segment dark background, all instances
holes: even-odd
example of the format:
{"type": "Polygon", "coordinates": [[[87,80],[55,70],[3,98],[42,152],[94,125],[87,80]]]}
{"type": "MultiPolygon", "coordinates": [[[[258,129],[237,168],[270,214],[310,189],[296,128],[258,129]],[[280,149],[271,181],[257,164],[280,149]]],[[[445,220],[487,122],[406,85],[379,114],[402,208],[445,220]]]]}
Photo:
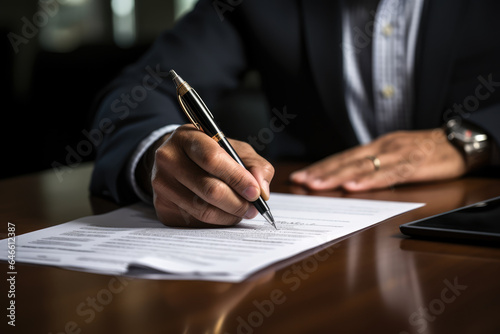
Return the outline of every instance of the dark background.
{"type": "MultiPolygon", "coordinates": [[[[124,42],[117,41],[111,0],[45,0],[54,10],[50,12],[41,8],[38,0],[16,0],[0,2],[0,101],[1,115],[0,128],[2,155],[0,166],[0,179],[52,168],[54,163],[64,165],[81,161],[75,158],[68,160],[68,147],[75,150],[85,137],[82,132],[89,127],[91,105],[98,92],[127,64],[132,62],[143,53],[161,31],[172,26],[182,7],[181,1],[169,0],[146,0],[136,1],[134,10],[135,20],[135,38],[124,42]],[[17,36],[26,42],[15,46],[11,40],[17,36]],[[28,30],[26,21],[30,22],[38,31],[28,30]]],[[[92,160],[95,152],[91,151],[80,157],[82,162],[92,160]]]]}

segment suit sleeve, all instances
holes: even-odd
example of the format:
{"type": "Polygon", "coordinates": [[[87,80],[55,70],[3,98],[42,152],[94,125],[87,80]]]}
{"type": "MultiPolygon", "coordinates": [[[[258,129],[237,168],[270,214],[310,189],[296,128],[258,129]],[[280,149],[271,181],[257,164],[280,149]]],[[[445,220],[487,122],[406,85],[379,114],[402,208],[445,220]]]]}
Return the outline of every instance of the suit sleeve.
{"type": "Polygon", "coordinates": [[[499,153],[500,145],[500,104],[495,104],[486,108],[471,114],[467,121],[473,123],[477,126],[485,131],[491,139],[494,144],[492,149],[496,151],[492,155],[492,165],[496,166],[500,166],[500,151],[499,153]]]}
{"type": "Polygon", "coordinates": [[[247,62],[242,41],[234,25],[228,20],[222,20],[210,1],[200,0],[194,10],[177,23],[173,29],[161,35],[147,53],[136,63],[130,66],[116,79],[109,85],[101,100],[93,122],[92,129],[103,132],[103,139],[96,147],[96,160],[89,191],[94,195],[107,197],[122,205],[134,202],[138,200],[127,177],[126,166],[139,143],[154,131],[166,125],[186,123],[175,96],[175,88],[168,76],[169,69],[174,69],[198,91],[209,107],[215,103],[223,93],[238,86],[239,77],[246,67],[247,62]]]}

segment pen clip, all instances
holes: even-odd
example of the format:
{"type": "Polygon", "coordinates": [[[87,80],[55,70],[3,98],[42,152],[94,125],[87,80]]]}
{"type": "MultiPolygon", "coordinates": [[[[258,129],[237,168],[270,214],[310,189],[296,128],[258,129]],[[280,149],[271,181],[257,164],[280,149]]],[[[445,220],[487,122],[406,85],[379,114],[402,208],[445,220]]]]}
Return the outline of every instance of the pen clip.
{"type": "Polygon", "coordinates": [[[177,93],[177,98],[180,105],[185,114],[193,125],[199,130],[203,131],[203,130],[190,112],[187,106],[186,106],[179,93],[177,93]]]}

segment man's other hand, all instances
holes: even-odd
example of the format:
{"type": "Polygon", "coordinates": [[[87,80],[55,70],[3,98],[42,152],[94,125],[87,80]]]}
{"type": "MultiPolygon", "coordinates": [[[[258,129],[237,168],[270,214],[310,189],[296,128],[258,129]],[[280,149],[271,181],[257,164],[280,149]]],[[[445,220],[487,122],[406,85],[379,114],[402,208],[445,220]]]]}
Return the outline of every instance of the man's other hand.
{"type": "Polygon", "coordinates": [[[364,191],[389,187],[398,184],[441,180],[455,178],[463,175],[466,171],[465,161],[461,154],[448,141],[442,128],[433,130],[411,131],[399,131],[382,136],[367,145],[359,146],[341,153],[330,156],[306,168],[291,174],[290,180],[314,190],[326,190],[341,187],[348,191],[364,191]]]}

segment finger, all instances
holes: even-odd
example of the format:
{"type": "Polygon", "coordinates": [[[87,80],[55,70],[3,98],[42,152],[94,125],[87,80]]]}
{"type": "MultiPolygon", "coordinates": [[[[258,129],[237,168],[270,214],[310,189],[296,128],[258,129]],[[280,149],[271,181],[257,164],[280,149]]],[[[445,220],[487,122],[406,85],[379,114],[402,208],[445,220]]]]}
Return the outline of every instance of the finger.
{"type": "Polygon", "coordinates": [[[167,187],[155,185],[154,202],[155,209],[158,217],[166,226],[204,227],[212,225],[220,225],[224,226],[233,225],[239,222],[242,218],[230,214],[208,203],[179,183],[171,184],[167,187]]]}
{"type": "Polygon", "coordinates": [[[398,183],[398,180],[394,178],[390,171],[384,170],[386,171],[378,171],[367,174],[355,180],[351,180],[346,182],[341,186],[346,190],[352,192],[359,192],[390,187],[398,183]]]}
{"type": "Polygon", "coordinates": [[[203,133],[199,132],[199,134],[184,138],[182,145],[189,159],[190,159],[208,173],[218,178],[235,190],[237,193],[248,201],[254,201],[260,196],[260,185],[252,174],[242,166],[240,165],[214,141],[203,133]]]}
{"type": "Polygon", "coordinates": [[[227,184],[223,181],[213,176],[195,164],[188,164],[180,169],[176,176],[176,180],[190,190],[194,196],[198,196],[202,200],[234,216],[247,218],[249,219],[255,217],[253,207],[249,202],[240,196],[227,184]]]}
{"type": "Polygon", "coordinates": [[[314,190],[322,190],[333,189],[337,187],[342,186],[347,182],[356,180],[366,175],[369,175],[373,172],[385,167],[386,171],[390,167],[405,161],[401,154],[397,153],[386,153],[384,154],[363,156],[351,161],[349,164],[343,165],[339,168],[322,177],[310,181],[305,185],[314,190]]]}
{"type": "Polygon", "coordinates": [[[362,158],[345,165],[338,169],[320,177],[313,179],[304,184],[311,189],[316,190],[320,190],[333,189],[339,186],[348,181],[358,178],[364,174],[369,173],[373,171],[373,164],[370,160],[366,158],[362,158]]]}
{"type": "Polygon", "coordinates": [[[417,164],[406,161],[402,161],[383,173],[384,178],[379,180],[358,180],[359,185],[355,186],[357,188],[380,188],[384,186],[391,186],[404,183],[427,182],[451,179],[463,175],[463,169],[458,168],[454,170],[458,166],[452,163],[442,162],[426,164],[417,164]]]}
{"type": "Polygon", "coordinates": [[[386,163],[385,167],[380,170],[365,174],[357,179],[346,182],[342,186],[346,191],[356,192],[379,189],[390,187],[398,184],[418,181],[418,172],[422,167],[414,165],[403,160],[398,161],[400,162],[389,164],[386,163]]]}
{"type": "Polygon", "coordinates": [[[365,174],[370,173],[374,170],[374,166],[372,161],[364,156],[363,158],[357,159],[347,164],[343,165],[339,168],[319,177],[307,181],[303,184],[311,189],[316,190],[322,190],[333,189],[338,187],[346,182],[356,179],[365,174]]]}
{"type": "Polygon", "coordinates": [[[256,152],[248,143],[236,140],[229,139],[230,143],[239,155],[241,159],[244,163],[248,171],[252,174],[259,184],[261,192],[260,193],[264,200],[268,200],[270,192],[270,183],[274,175],[274,168],[268,161],[258,154],[256,152]]]}
{"type": "Polygon", "coordinates": [[[265,201],[268,201],[270,197],[270,183],[273,177],[274,173],[274,169],[271,165],[267,166],[260,167],[262,166],[256,167],[250,167],[248,168],[250,172],[256,179],[260,186],[260,194],[265,201]]]}
{"type": "Polygon", "coordinates": [[[350,180],[342,185],[345,190],[354,192],[385,188],[399,184],[404,183],[420,181],[427,179],[420,176],[429,172],[434,173],[441,166],[426,166],[421,163],[415,164],[395,154],[383,156],[384,162],[380,164],[382,167],[380,170],[371,172],[361,176],[354,180],[350,180]]]}
{"type": "Polygon", "coordinates": [[[367,156],[369,153],[375,151],[368,145],[358,147],[333,155],[311,165],[301,170],[295,172],[290,175],[290,181],[301,184],[310,185],[316,181],[314,180],[325,178],[325,176],[338,169],[350,165],[354,162],[367,156]]]}
{"type": "Polygon", "coordinates": [[[259,184],[261,192],[260,193],[264,200],[268,201],[270,194],[270,184],[275,172],[274,168],[268,161],[258,154],[255,151],[248,143],[230,139],[230,143],[237,152],[244,163],[248,171],[252,174],[259,184]]]}
{"type": "Polygon", "coordinates": [[[344,189],[351,191],[362,191],[370,189],[377,189],[391,186],[402,183],[421,182],[441,180],[457,177],[464,174],[465,170],[462,160],[462,156],[445,146],[441,145],[436,148],[432,155],[417,148],[414,148],[403,154],[398,154],[384,155],[381,162],[382,167],[380,171],[376,172],[372,175],[365,175],[351,183],[343,185],[344,189]]]}
{"type": "Polygon", "coordinates": [[[273,166],[266,160],[259,156],[254,158],[248,159],[243,159],[246,165],[248,170],[255,178],[259,184],[261,192],[260,193],[264,200],[269,200],[270,194],[270,184],[274,176],[275,170],[273,166]]]}

